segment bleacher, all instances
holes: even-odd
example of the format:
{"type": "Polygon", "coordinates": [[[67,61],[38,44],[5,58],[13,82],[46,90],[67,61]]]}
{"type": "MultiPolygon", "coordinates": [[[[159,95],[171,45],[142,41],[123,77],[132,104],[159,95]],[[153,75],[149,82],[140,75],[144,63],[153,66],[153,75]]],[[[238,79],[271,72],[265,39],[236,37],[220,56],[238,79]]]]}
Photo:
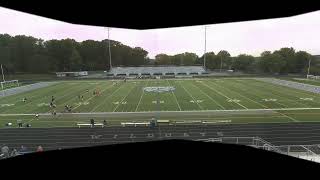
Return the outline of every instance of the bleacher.
{"type": "Polygon", "coordinates": [[[188,75],[203,74],[207,71],[201,66],[160,66],[158,67],[113,67],[111,71],[106,75],[111,76],[131,76],[135,75],[140,76],[151,76],[172,75],[188,75]]]}

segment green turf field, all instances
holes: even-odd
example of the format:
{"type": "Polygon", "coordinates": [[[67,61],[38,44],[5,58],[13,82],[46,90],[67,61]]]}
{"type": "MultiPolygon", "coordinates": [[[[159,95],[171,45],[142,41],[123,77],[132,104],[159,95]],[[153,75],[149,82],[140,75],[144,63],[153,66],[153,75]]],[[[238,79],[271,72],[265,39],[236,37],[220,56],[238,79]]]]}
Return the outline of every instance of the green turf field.
{"type": "Polygon", "coordinates": [[[320,114],[320,95],[304,91],[276,85],[251,79],[239,78],[218,78],[220,79],[168,80],[128,80],[127,82],[106,80],[78,81],[62,81],[57,84],[47,87],[11,96],[0,98],[0,126],[4,126],[5,122],[13,122],[15,125],[17,118],[25,122],[32,122],[32,127],[42,127],[73,126],[78,122],[87,122],[91,118],[95,118],[98,122],[107,119],[110,123],[119,124],[120,122],[137,121],[147,121],[153,117],[157,117],[174,121],[193,121],[198,120],[215,122],[226,121],[230,123],[286,122],[317,121],[320,114]],[[171,86],[175,87],[175,92],[153,93],[143,91],[143,87],[158,87],[160,86],[171,86]],[[53,110],[48,106],[52,95],[56,98],[56,110],[59,114],[55,117],[50,114],[53,110]],[[73,114],[63,113],[65,105],[71,105],[73,114]],[[101,95],[97,96],[93,95],[93,91],[97,89],[101,90],[101,95]],[[40,113],[40,118],[36,119],[34,113],[40,113]],[[24,97],[28,98],[27,102],[21,102],[24,97]],[[84,97],[83,100],[78,98],[79,95],[84,97]],[[261,109],[267,109],[267,111],[261,111],[261,109]],[[159,109],[162,113],[156,113],[159,109]],[[89,92],[85,92],[88,88],[89,92]],[[104,112],[107,114],[100,114],[104,112]]]}

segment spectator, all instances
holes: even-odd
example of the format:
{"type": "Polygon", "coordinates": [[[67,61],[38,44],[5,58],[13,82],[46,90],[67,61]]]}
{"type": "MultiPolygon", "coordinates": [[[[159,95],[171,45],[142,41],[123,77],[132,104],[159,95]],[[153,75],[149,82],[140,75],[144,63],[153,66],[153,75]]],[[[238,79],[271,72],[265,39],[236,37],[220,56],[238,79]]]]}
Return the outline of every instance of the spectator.
{"type": "Polygon", "coordinates": [[[94,127],[95,124],[94,119],[91,119],[90,121],[91,127],[94,127]]]}
{"type": "Polygon", "coordinates": [[[37,152],[43,152],[43,149],[41,145],[40,144],[37,148],[37,152]]]}
{"type": "Polygon", "coordinates": [[[107,126],[107,121],[105,119],[103,122],[103,126],[107,126]]]}
{"type": "Polygon", "coordinates": [[[17,120],[18,127],[21,128],[23,124],[22,125],[22,120],[17,120]]]}
{"type": "Polygon", "coordinates": [[[18,155],[18,153],[16,149],[12,149],[14,150],[11,152],[11,157],[14,157],[18,155]]]}
{"type": "Polygon", "coordinates": [[[27,152],[27,148],[26,147],[22,145],[20,151],[22,154],[28,153],[27,152]]]}
{"type": "Polygon", "coordinates": [[[9,147],[4,144],[2,148],[1,147],[1,152],[5,158],[8,158],[9,156],[9,147]]]}

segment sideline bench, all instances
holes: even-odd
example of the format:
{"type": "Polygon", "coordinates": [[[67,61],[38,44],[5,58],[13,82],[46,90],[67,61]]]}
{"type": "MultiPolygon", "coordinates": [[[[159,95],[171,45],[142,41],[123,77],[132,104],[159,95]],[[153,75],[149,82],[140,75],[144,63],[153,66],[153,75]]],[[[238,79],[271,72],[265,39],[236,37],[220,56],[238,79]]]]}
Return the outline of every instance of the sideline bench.
{"type": "MultiPolygon", "coordinates": [[[[77,123],[77,127],[78,125],[80,129],[81,126],[87,126],[92,127],[92,124],[88,123],[77,123]]],[[[100,123],[95,123],[94,126],[99,126],[104,127],[104,124],[100,123]]]]}
{"type": "Polygon", "coordinates": [[[137,127],[139,125],[149,126],[150,124],[150,122],[136,122],[138,123],[130,122],[121,122],[121,124],[123,127],[128,126],[132,126],[137,127]]]}

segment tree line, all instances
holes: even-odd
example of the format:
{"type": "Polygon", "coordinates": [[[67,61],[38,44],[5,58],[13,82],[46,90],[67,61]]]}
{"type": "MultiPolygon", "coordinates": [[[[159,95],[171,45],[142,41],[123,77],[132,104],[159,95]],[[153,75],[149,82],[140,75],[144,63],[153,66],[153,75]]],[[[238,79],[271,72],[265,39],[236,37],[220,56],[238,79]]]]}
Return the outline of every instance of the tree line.
{"type": "MultiPolygon", "coordinates": [[[[83,70],[90,71],[96,71],[109,69],[109,41],[106,39],[101,41],[89,40],[78,42],[72,39],[52,40],[45,41],[34,37],[21,35],[13,36],[6,34],[0,34],[0,63],[3,64],[4,70],[11,73],[23,72],[28,73],[44,73],[62,71],[79,71],[83,70]]],[[[218,53],[208,52],[200,57],[194,53],[187,52],[174,55],[160,54],[156,55],[154,60],[150,59],[147,51],[140,47],[131,47],[114,40],[110,40],[110,48],[112,60],[112,66],[141,66],[149,64],[158,65],[203,65],[205,60],[205,67],[211,70],[228,69],[250,73],[306,73],[310,59],[311,63],[310,73],[317,75],[320,73],[320,63],[314,56],[304,51],[295,51],[295,49],[286,47],[275,51],[264,51],[260,56],[256,57],[246,54],[241,54],[235,57],[231,57],[230,53],[226,50],[222,50],[218,53]]]]}
{"type": "MultiPolygon", "coordinates": [[[[105,70],[109,68],[109,43],[108,39],[100,41],[88,40],[82,42],[78,42],[72,39],[52,40],[47,41],[29,36],[19,35],[13,37],[7,34],[0,34],[0,62],[4,67],[6,71],[10,71],[12,73],[19,72],[44,73],[62,71],[78,71],[83,70],[92,71],[105,70]]],[[[148,52],[140,47],[136,47],[132,48],[117,41],[110,40],[110,48],[113,66],[138,66],[147,64],[149,60],[147,56],[148,52]]]]}

